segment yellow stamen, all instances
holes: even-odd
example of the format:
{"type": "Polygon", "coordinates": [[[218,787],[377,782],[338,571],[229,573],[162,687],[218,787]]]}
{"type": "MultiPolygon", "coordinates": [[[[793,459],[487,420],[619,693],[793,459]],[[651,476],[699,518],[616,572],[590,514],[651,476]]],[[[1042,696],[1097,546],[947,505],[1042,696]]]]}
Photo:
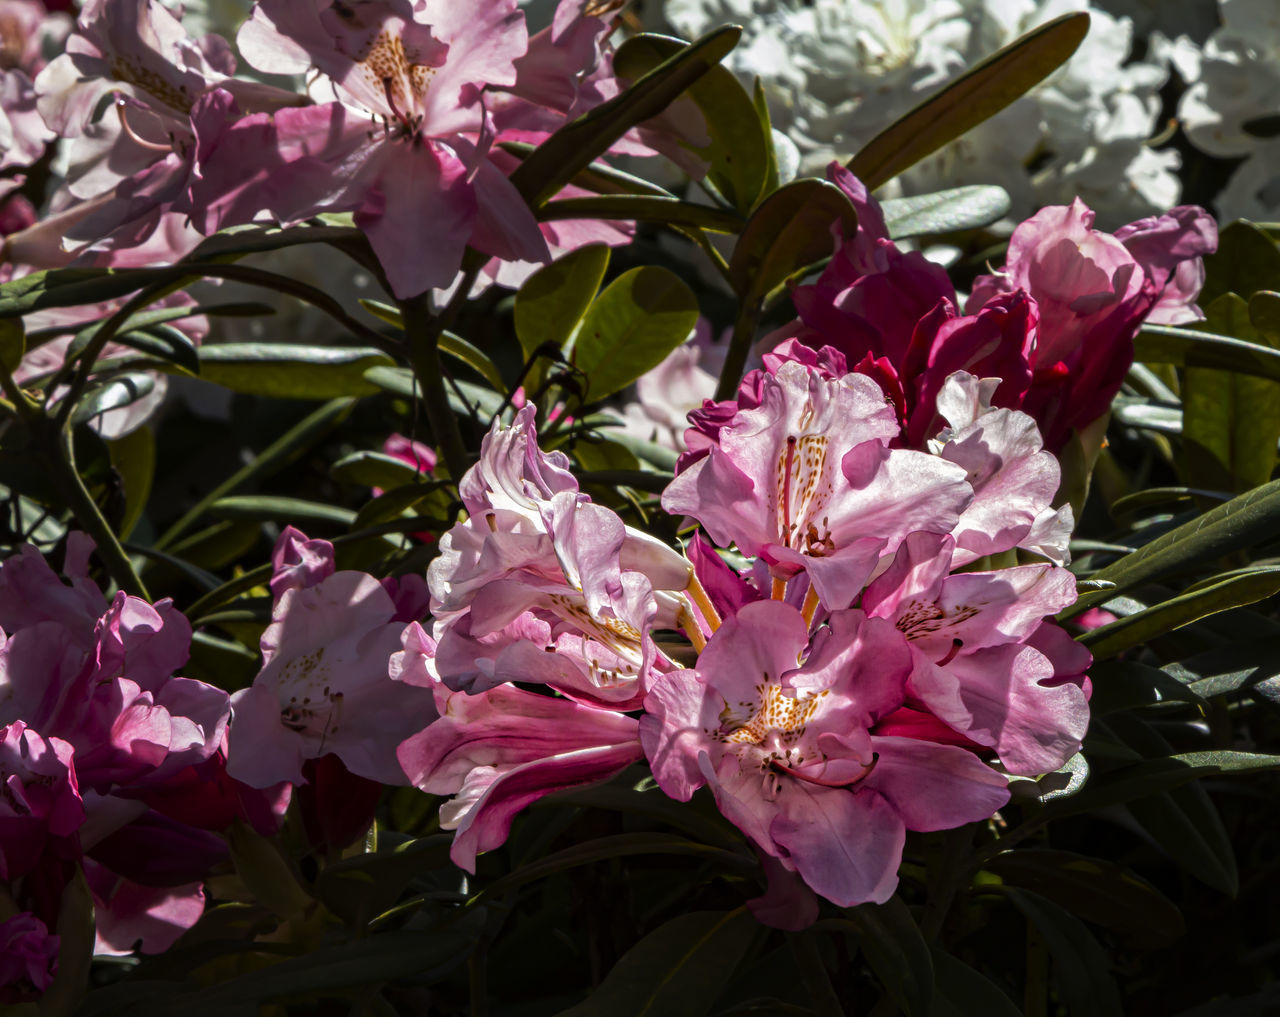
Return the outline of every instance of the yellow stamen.
{"type": "Polygon", "coordinates": [[[678,621],[696,651],[701,653],[707,644],[707,640],[693,614],[686,605],[680,609],[678,621]]]}
{"type": "Polygon", "coordinates": [[[815,588],[811,585],[807,593],[803,604],[802,611],[806,624],[811,624],[819,603],[819,597],[815,588]]]}
{"type": "Polygon", "coordinates": [[[691,569],[689,580],[689,585],[686,592],[701,613],[712,633],[717,630],[723,622],[705,590],[691,569]]]}
{"type": "Polygon", "coordinates": [[[777,577],[772,578],[771,598],[775,600],[783,600],[785,596],[786,581],[777,577]]]}

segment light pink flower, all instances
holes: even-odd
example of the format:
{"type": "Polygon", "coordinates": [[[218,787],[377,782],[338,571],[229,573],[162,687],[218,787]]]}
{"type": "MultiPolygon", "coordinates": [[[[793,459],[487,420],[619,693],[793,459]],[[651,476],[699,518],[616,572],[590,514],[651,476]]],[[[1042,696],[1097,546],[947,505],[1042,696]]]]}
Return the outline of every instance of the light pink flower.
{"type": "Polygon", "coordinates": [[[272,621],[260,639],[264,665],[251,687],[232,696],[233,720],[228,741],[227,773],[252,787],[266,788],[283,781],[296,785],[303,783],[303,761],[334,753],[353,774],[388,784],[403,784],[403,775],[395,758],[396,745],[435,716],[431,694],[392,680],[388,671],[390,656],[398,651],[405,624],[395,600],[381,582],[364,572],[332,570],[323,541],[309,542],[292,527],[280,536],[275,557],[280,581],[272,621]],[[313,555],[310,565],[298,566],[292,559],[313,555]]]}
{"type": "Polygon", "coordinates": [[[760,377],[759,407],[739,411],[720,431],[708,454],[677,475],[662,496],[667,512],[692,515],[722,547],[734,542],[743,554],[762,557],[780,579],[805,570],[826,607],[836,610],[850,605],[883,554],[891,553],[909,532],[922,529],[949,532],[973,494],[960,467],[932,455],[889,447],[899,432],[897,416],[878,384],[859,373],[831,379],[822,370],[791,361],[760,377]]]}
{"type": "Polygon", "coordinates": [[[530,803],[552,792],[608,779],[642,757],[635,719],[613,712],[504,685],[473,695],[448,691],[433,672],[432,641],[415,625],[405,632],[405,653],[393,666],[400,680],[433,689],[441,717],[399,746],[398,758],[411,783],[428,793],[455,796],[441,807],[441,827],[456,830],[451,856],[459,866],[474,872],[476,854],[499,847],[505,840],[514,816],[530,803]]]}
{"type": "Polygon", "coordinates": [[[51,934],[43,921],[28,912],[19,912],[0,924],[0,1004],[15,1004],[36,999],[50,987],[58,967],[59,937],[51,934]]]}
{"type": "Polygon", "coordinates": [[[894,890],[906,830],[939,830],[988,817],[1008,799],[1006,781],[965,749],[905,737],[873,735],[875,722],[903,705],[912,658],[902,634],[887,623],[854,610],[836,612],[811,647],[807,622],[796,608],[770,600],[747,605],[715,633],[694,670],[673,672],[655,683],[645,703],[640,736],[658,784],[675,799],[688,800],[699,786],[710,785],[720,810],[762,850],[799,875],[813,890],[842,907],[887,899],[894,890]]]}
{"type": "Polygon", "coordinates": [[[137,950],[146,954],[162,953],[170,948],[182,933],[195,924],[203,913],[205,901],[202,884],[196,883],[178,887],[146,886],[123,878],[91,860],[85,862],[85,873],[95,905],[96,931],[94,954],[100,956],[125,956],[137,950]]]}

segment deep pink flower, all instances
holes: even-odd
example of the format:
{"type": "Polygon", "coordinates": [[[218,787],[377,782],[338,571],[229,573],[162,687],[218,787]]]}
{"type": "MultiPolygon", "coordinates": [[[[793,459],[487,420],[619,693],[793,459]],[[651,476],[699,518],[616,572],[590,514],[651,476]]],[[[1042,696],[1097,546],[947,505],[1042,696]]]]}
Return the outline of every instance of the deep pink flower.
{"type": "Polygon", "coordinates": [[[837,611],[812,646],[805,617],[790,605],[766,601],[746,606],[715,633],[693,670],[673,672],[656,682],[646,700],[640,739],[660,787],[675,799],[688,800],[699,786],[710,785],[720,810],[762,850],[799,875],[815,891],[840,906],[886,900],[894,890],[906,830],[940,830],[988,817],[1008,800],[1006,780],[964,749],[906,737],[871,734],[876,721],[904,704],[912,656],[903,635],[891,625],[857,610],[837,611]]]}
{"type": "Polygon", "coordinates": [[[431,639],[416,624],[405,631],[405,653],[394,666],[400,681],[433,689],[441,717],[401,745],[397,755],[411,783],[428,793],[455,796],[441,807],[441,826],[456,831],[450,857],[461,867],[474,872],[476,854],[499,847],[506,839],[513,817],[528,804],[552,792],[606,780],[642,757],[636,720],[622,714],[503,685],[472,695],[448,691],[434,674],[431,639]]]}
{"type": "Polygon", "coordinates": [[[96,935],[94,954],[101,956],[125,956],[137,950],[147,954],[161,953],[169,949],[180,935],[196,923],[203,912],[205,901],[202,884],[195,883],[174,887],[146,886],[124,878],[91,860],[86,860],[85,873],[95,905],[96,935]]]}
{"type": "Polygon", "coordinates": [[[44,922],[28,912],[19,912],[0,924],[0,1004],[14,1004],[38,999],[51,984],[58,968],[59,937],[50,933],[44,922]]]}
{"type": "Polygon", "coordinates": [[[0,879],[14,880],[35,870],[46,854],[65,859],[75,859],[80,853],[77,832],[85,818],[70,745],[60,739],[43,737],[19,719],[0,729],[0,777],[6,792],[0,799],[0,879]]]}

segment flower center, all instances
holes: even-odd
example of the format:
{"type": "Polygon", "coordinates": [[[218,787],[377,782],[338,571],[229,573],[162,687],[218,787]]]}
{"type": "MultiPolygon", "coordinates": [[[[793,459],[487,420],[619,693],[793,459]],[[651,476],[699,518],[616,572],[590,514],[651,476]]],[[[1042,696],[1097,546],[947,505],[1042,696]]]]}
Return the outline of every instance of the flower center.
{"type": "Polygon", "coordinates": [[[828,437],[820,434],[806,434],[799,436],[789,435],[779,455],[776,472],[776,496],[777,526],[785,546],[813,557],[822,557],[835,551],[827,515],[819,515],[827,505],[835,489],[827,470],[828,437]]]}

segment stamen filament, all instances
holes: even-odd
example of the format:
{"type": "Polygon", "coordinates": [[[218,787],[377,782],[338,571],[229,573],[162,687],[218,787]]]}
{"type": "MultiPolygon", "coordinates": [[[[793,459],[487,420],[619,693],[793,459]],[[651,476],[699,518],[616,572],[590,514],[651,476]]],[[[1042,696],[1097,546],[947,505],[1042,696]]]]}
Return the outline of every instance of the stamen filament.
{"type": "Polygon", "coordinates": [[[773,577],[771,587],[771,599],[779,601],[785,599],[786,581],[777,577],[773,577]]]}
{"type": "Polygon", "coordinates": [[[814,587],[810,585],[803,604],[802,611],[806,624],[811,624],[819,604],[819,595],[814,587]]]}
{"type": "Polygon", "coordinates": [[[718,630],[723,621],[704,588],[691,569],[687,593],[702,615],[712,633],[718,630]]]}
{"type": "Polygon", "coordinates": [[[706,647],[707,641],[692,611],[685,605],[680,610],[678,618],[679,623],[695,649],[699,654],[706,647]]]}
{"type": "Polygon", "coordinates": [[[129,124],[126,114],[127,104],[123,98],[116,98],[115,106],[122,130],[129,139],[139,146],[152,151],[169,153],[173,150],[171,146],[146,140],[137,134],[129,124]]]}

